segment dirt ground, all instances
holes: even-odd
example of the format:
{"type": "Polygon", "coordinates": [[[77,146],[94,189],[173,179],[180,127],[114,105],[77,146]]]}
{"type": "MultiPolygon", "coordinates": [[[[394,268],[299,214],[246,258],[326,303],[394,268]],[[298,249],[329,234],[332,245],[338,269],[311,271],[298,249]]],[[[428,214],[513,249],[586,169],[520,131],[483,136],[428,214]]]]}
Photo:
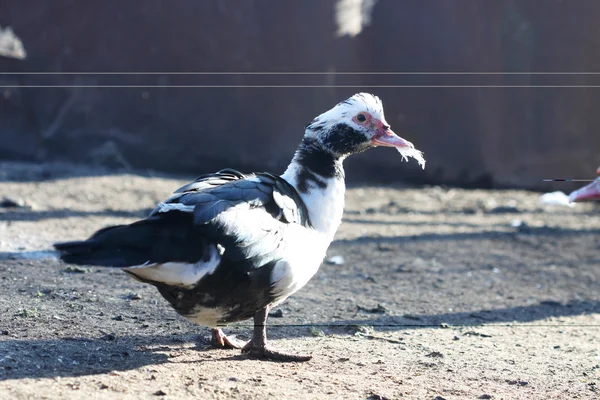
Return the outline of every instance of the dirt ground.
{"type": "MultiPolygon", "coordinates": [[[[56,164],[46,166],[0,163],[0,200],[6,196],[18,204],[0,206],[0,399],[74,399],[201,398],[398,399],[600,399],[600,209],[592,203],[572,207],[540,205],[539,193],[520,191],[496,191],[395,187],[359,187],[348,189],[345,220],[327,256],[343,256],[343,264],[326,262],[308,285],[282,305],[267,330],[273,345],[283,349],[314,354],[308,363],[280,363],[247,359],[236,350],[215,350],[208,347],[208,329],[191,324],[176,314],[153,288],[134,281],[119,270],[92,267],[72,268],[35,251],[48,250],[53,241],[83,238],[105,225],[134,221],[188,180],[149,175],[119,174],[96,169],[56,164]]],[[[244,339],[250,338],[250,321],[226,329],[244,339]]]]}

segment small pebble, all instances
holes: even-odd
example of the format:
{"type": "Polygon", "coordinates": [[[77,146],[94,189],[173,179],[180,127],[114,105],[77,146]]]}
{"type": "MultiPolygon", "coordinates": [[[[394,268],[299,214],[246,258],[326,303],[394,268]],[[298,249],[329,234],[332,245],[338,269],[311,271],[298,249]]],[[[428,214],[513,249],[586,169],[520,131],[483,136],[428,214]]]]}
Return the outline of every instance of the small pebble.
{"type": "Polygon", "coordinates": [[[378,250],[381,251],[386,252],[394,250],[394,248],[388,244],[378,243],[377,246],[378,250]]]}
{"type": "Polygon", "coordinates": [[[499,206],[490,210],[489,213],[497,214],[514,213],[522,213],[522,211],[516,207],[512,206],[499,206]]]}
{"type": "Polygon", "coordinates": [[[17,208],[24,207],[27,205],[26,204],[23,200],[6,197],[4,197],[0,202],[0,207],[5,208],[17,208]]]}
{"type": "Polygon", "coordinates": [[[543,305],[554,307],[559,307],[563,305],[559,302],[551,300],[547,300],[549,301],[541,301],[540,304],[543,305]]]}
{"type": "Polygon", "coordinates": [[[325,263],[331,265],[344,265],[345,261],[343,256],[339,255],[337,255],[325,259],[325,263]]]}
{"type": "Polygon", "coordinates": [[[122,298],[124,298],[128,300],[139,300],[143,298],[138,294],[136,293],[129,293],[127,294],[122,296],[122,298]]]}
{"type": "Polygon", "coordinates": [[[527,233],[531,231],[531,229],[527,223],[519,219],[515,219],[510,222],[511,227],[516,228],[517,231],[521,233],[527,233]]]}
{"type": "Polygon", "coordinates": [[[477,336],[485,338],[490,338],[493,336],[491,335],[490,335],[473,331],[469,331],[467,332],[466,332],[462,335],[469,336],[477,336]]]}
{"type": "Polygon", "coordinates": [[[318,337],[325,336],[325,333],[320,329],[313,327],[311,327],[311,332],[312,336],[318,337]]]}
{"type": "Polygon", "coordinates": [[[365,307],[364,307],[360,305],[357,305],[357,309],[358,311],[362,311],[368,313],[385,313],[389,311],[384,305],[380,304],[373,308],[365,307]]]}
{"type": "Polygon", "coordinates": [[[68,266],[67,268],[63,269],[63,272],[70,273],[88,273],[89,271],[88,269],[77,266],[68,266]]]}
{"type": "Polygon", "coordinates": [[[373,394],[366,399],[368,400],[387,400],[389,399],[381,395],[377,394],[373,394]]]}
{"type": "Polygon", "coordinates": [[[376,279],[371,276],[367,274],[363,274],[362,277],[366,280],[373,283],[376,283],[376,279]]]}
{"type": "Polygon", "coordinates": [[[505,382],[509,384],[510,385],[515,385],[524,386],[528,385],[528,382],[519,380],[506,380],[505,382]]]}
{"type": "Polygon", "coordinates": [[[276,318],[282,318],[284,315],[283,310],[279,308],[269,313],[269,317],[276,318]]]}

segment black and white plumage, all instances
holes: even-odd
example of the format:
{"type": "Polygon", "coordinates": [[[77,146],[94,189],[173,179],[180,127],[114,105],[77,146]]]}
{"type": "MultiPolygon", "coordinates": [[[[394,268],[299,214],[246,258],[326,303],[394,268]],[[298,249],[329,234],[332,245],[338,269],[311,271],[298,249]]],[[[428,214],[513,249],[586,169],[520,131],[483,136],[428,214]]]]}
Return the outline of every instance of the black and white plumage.
{"type": "Polygon", "coordinates": [[[254,317],[255,326],[253,338],[242,350],[254,356],[301,361],[311,358],[282,353],[267,347],[265,326],[269,308],[283,301],[306,284],[317,271],[342,219],[345,191],[343,161],[347,156],[377,146],[395,147],[405,156],[414,157],[424,166],[422,155],[411,143],[395,135],[386,123],[381,102],[375,95],[360,93],[342,102],[307,125],[304,137],[286,171],[280,176],[267,173],[243,174],[230,168],[202,177],[176,191],[173,196],[158,205],[148,218],[132,224],[105,228],[84,241],[54,244],[66,263],[119,267],[138,280],[154,285],[177,312],[194,322],[212,327],[215,345],[238,347],[234,341],[226,337],[217,327],[254,317]]]}

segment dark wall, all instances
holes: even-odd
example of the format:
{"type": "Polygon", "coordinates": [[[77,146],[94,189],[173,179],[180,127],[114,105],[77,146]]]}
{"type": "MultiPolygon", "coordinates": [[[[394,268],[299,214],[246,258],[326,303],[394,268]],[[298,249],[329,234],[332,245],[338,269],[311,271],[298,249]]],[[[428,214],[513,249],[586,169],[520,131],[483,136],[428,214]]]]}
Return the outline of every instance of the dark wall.
{"type": "MultiPolygon", "coordinates": [[[[307,121],[357,91],[370,91],[383,98],[387,118],[395,130],[425,152],[428,164],[423,173],[414,162],[402,164],[396,151],[380,149],[358,156],[362,162],[348,162],[348,178],[355,180],[411,181],[544,188],[540,181],[544,177],[589,177],[600,162],[600,87],[505,87],[512,85],[600,85],[600,75],[408,75],[225,76],[135,75],[0,75],[1,85],[357,85],[353,88],[174,88],[5,88],[0,99],[0,159],[47,160],[59,159],[179,172],[203,173],[222,167],[282,171],[289,160],[307,121]],[[493,85],[501,87],[455,87],[369,88],[368,85],[493,85]]],[[[509,71],[518,72],[600,72],[599,4],[596,0],[496,1],[462,0],[379,0],[372,9],[371,24],[355,37],[336,35],[335,8],[338,0],[282,1],[258,0],[231,1],[185,1],[147,0],[143,2],[57,0],[20,2],[0,0],[0,26],[10,25],[27,50],[26,60],[0,58],[0,71],[151,72],[176,71],[364,71],[449,72],[509,71]]]]}

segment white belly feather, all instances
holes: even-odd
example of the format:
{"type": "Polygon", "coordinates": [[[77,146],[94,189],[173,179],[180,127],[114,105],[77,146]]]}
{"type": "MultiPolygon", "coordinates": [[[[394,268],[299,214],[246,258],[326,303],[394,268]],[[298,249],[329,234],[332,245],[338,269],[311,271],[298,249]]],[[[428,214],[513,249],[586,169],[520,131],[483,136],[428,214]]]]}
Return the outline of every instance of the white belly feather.
{"type": "Polygon", "coordinates": [[[325,254],[330,242],[325,236],[317,231],[311,229],[307,229],[298,225],[292,225],[288,231],[285,240],[285,257],[276,264],[272,272],[271,280],[275,292],[278,293],[278,302],[280,302],[304,286],[315,274],[318,270],[325,256],[325,254]]]}
{"type": "MultiPolygon", "coordinates": [[[[325,188],[311,187],[307,193],[299,192],[299,193],[307,208],[313,228],[308,229],[298,225],[291,225],[286,232],[285,243],[285,258],[275,266],[273,273],[273,281],[281,282],[274,287],[281,291],[284,296],[281,301],[301,288],[313,277],[318,270],[326,254],[328,248],[342,220],[344,206],[345,184],[343,179],[323,179],[327,184],[325,188]]],[[[282,177],[297,188],[296,178],[298,165],[292,162],[282,177]]]]}

